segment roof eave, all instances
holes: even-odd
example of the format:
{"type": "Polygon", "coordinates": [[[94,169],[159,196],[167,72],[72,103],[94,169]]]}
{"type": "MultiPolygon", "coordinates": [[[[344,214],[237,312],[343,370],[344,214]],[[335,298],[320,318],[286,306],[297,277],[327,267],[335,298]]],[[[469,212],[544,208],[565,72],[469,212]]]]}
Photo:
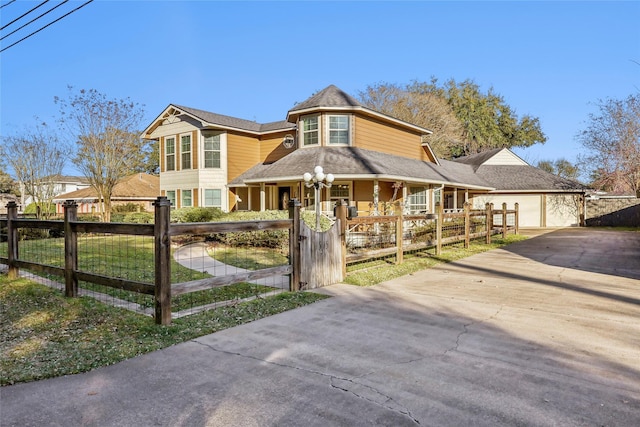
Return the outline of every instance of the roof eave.
{"type": "MultiPolygon", "coordinates": [[[[442,180],[424,179],[412,177],[383,174],[334,174],[334,182],[348,180],[378,180],[397,181],[428,184],[443,185],[451,187],[466,188],[472,190],[480,190],[489,191],[494,190],[496,188],[477,185],[473,185],[461,183],[442,180]]],[[[299,182],[303,181],[302,176],[283,176],[279,177],[255,178],[242,180],[245,185],[260,184],[267,182],[276,182],[280,183],[289,181],[294,182],[299,182]]]]}

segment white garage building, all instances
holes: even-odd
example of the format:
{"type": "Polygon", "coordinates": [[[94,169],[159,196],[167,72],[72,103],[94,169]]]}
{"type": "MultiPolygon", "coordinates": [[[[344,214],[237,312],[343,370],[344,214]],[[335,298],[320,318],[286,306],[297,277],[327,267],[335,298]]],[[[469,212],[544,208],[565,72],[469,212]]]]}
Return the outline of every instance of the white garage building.
{"type": "Polygon", "coordinates": [[[584,225],[584,213],[585,193],[588,188],[581,183],[554,175],[530,165],[505,147],[456,159],[455,161],[472,166],[477,176],[496,189],[486,193],[471,193],[469,197],[475,209],[481,209],[488,203],[493,203],[495,207],[507,203],[507,209],[513,209],[515,203],[519,204],[519,222],[521,227],[562,227],[584,225]]]}

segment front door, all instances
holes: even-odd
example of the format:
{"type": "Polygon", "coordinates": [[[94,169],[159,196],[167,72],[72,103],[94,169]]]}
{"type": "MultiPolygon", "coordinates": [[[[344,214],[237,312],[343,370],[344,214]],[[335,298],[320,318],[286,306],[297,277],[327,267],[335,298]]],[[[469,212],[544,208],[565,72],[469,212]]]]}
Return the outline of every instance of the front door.
{"type": "Polygon", "coordinates": [[[290,187],[278,187],[278,209],[282,210],[286,210],[288,209],[288,205],[290,198],[290,191],[291,191],[290,187]]]}

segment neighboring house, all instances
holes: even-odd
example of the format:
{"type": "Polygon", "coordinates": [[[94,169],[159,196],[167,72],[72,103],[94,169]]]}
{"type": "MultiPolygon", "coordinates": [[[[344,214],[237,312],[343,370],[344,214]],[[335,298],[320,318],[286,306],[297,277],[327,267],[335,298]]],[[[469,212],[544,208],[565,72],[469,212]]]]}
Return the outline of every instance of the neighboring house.
{"type": "MultiPolygon", "coordinates": [[[[392,202],[400,202],[406,213],[434,212],[436,202],[441,202],[445,209],[461,209],[465,201],[473,201],[479,205],[482,194],[497,198],[499,188],[507,187],[511,176],[502,176],[507,181],[497,184],[483,175],[485,165],[436,158],[427,141],[432,131],[367,108],[333,84],[288,111],[285,121],[264,124],[171,104],[143,131],[142,138],[158,140],[160,148],[160,190],[176,207],[195,206],[215,206],[225,210],[251,210],[284,209],[289,198],[297,198],[306,206],[314,206],[314,190],[305,187],[302,176],[318,165],[335,177],[334,185],[321,191],[322,210],[330,213],[337,202],[344,201],[357,208],[359,215],[374,215],[387,211],[392,202]]],[[[531,167],[523,162],[519,166],[528,171],[531,167]]]]}
{"type": "MultiPolygon", "coordinates": [[[[153,203],[160,194],[159,177],[142,173],[136,173],[121,180],[114,188],[111,200],[113,206],[130,203],[139,204],[142,211],[153,211],[153,203]]],[[[63,213],[63,205],[66,200],[74,200],[78,205],[78,213],[96,213],[100,212],[99,202],[97,193],[93,187],[86,188],[57,196],[54,200],[57,213],[63,213]]]]}
{"type": "MultiPolygon", "coordinates": [[[[89,187],[90,185],[88,181],[85,177],[56,175],[46,179],[47,184],[42,185],[52,185],[52,194],[55,196],[89,187]]],[[[21,202],[23,209],[34,201],[32,196],[25,195],[24,186],[21,186],[22,197],[21,202]]]]}
{"type": "Polygon", "coordinates": [[[0,193],[0,215],[6,215],[7,213],[7,207],[6,207],[9,202],[16,202],[18,201],[18,197],[14,195],[10,194],[8,194],[0,193]]]}

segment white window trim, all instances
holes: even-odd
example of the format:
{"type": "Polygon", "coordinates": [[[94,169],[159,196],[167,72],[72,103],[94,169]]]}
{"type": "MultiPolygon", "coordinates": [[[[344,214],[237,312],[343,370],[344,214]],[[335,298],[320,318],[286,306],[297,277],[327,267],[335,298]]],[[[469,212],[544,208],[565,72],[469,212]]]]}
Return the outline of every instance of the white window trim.
{"type": "Polygon", "coordinates": [[[317,147],[322,145],[322,122],[323,122],[321,114],[311,114],[304,116],[300,118],[301,124],[299,132],[301,133],[300,138],[300,144],[301,148],[308,147],[317,147]],[[317,129],[313,131],[305,131],[304,127],[305,120],[309,118],[317,118],[318,123],[317,124],[317,129]],[[318,137],[317,138],[317,144],[305,144],[305,135],[312,132],[317,132],[318,137]]]}
{"type": "Polygon", "coordinates": [[[190,133],[184,133],[180,134],[178,138],[180,150],[179,149],[180,155],[180,170],[192,170],[193,168],[193,160],[194,144],[193,137],[192,133],[188,132],[190,133]],[[182,149],[182,139],[184,136],[188,136],[190,140],[190,149],[189,153],[190,163],[189,168],[185,168],[183,164],[182,157],[184,153],[182,149]]]}
{"type": "Polygon", "coordinates": [[[206,207],[216,207],[222,209],[223,207],[223,190],[219,188],[206,188],[202,190],[203,194],[202,193],[203,206],[206,207]],[[211,205],[207,204],[207,200],[206,193],[209,190],[215,191],[216,190],[220,192],[220,204],[218,205],[211,205]]]}
{"type": "MultiPolygon", "coordinates": [[[[352,115],[348,114],[331,114],[326,116],[325,124],[326,146],[348,146],[352,145],[352,115]],[[331,129],[330,127],[331,117],[347,117],[347,143],[330,143],[331,135],[331,129]]],[[[336,130],[341,130],[339,129],[333,129],[336,130]]]]}
{"type": "Polygon", "coordinates": [[[219,170],[223,168],[223,133],[217,132],[202,132],[202,145],[201,158],[202,160],[201,165],[201,169],[212,170],[219,170]],[[217,151],[219,154],[219,163],[220,163],[218,167],[206,167],[206,152],[209,151],[216,152],[216,150],[206,150],[206,137],[214,137],[217,136],[219,140],[219,148],[217,151]]]}
{"type": "Polygon", "coordinates": [[[407,193],[407,209],[409,213],[413,214],[417,214],[423,211],[429,212],[430,206],[430,190],[428,186],[414,185],[409,185],[407,193]],[[424,203],[418,204],[411,203],[413,195],[410,190],[414,188],[418,188],[423,189],[419,192],[424,193],[424,203]],[[420,206],[420,209],[415,209],[416,206],[420,206]],[[424,209],[421,208],[424,207],[424,209]]]}
{"type": "Polygon", "coordinates": [[[176,154],[176,137],[174,136],[169,136],[164,138],[164,168],[165,172],[173,171],[177,171],[176,154]],[[167,151],[167,146],[168,140],[172,140],[171,139],[173,140],[173,144],[174,146],[173,150],[173,154],[168,154],[167,151]],[[172,155],[174,160],[173,163],[173,169],[168,169],[168,165],[167,158],[170,155],[172,155]]]}
{"type": "Polygon", "coordinates": [[[172,201],[171,205],[171,209],[176,209],[177,205],[176,195],[177,191],[175,190],[165,190],[165,194],[167,198],[170,202],[172,201]],[[173,193],[173,200],[169,197],[169,193],[173,193]]]}
{"type": "Polygon", "coordinates": [[[180,192],[181,201],[180,199],[181,204],[181,208],[186,207],[192,207],[194,206],[193,201],[193,189],[183,189],[180,192]],[[190,197],[191,201],[189,205],[185,205],[184,203],[185,197],[185,192],[189,192],[191,195],[190,197]]]}
{"type": "Polygon", "coordinates": [[[335,187],[337,188],[338,186],[343,185],[347,185],[349,190],[348,199],[344,201],[348,203],[348,202],[353,201],[353,182],[351,181],[337,181],[332,184],[332,187],[327,189],[328,194],[327,195],[327,200],[328,200],[332,202],[336,202],[341,200],[344,198],[332,197],[331,194],[331,189],[335,187]]]}

